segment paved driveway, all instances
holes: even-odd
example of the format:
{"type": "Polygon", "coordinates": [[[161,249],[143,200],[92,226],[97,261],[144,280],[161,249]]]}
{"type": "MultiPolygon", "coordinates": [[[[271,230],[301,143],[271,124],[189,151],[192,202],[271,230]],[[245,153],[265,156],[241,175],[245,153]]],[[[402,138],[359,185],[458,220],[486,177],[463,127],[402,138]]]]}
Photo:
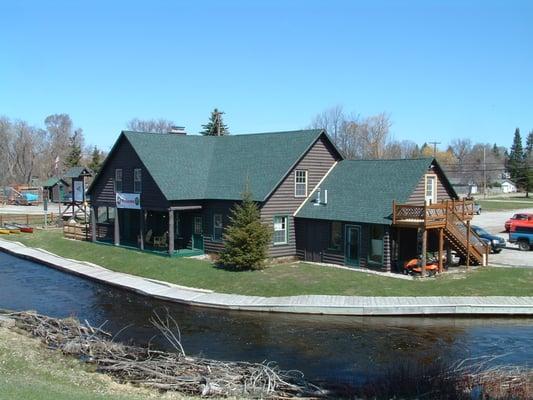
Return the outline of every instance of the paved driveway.
{"type": "MultiPolygon", "coordinates": [[[[474,216],[472,223],[481,227],[491,233],[502,237],[506,240],[508,240],[508,235],[504,230],[504,222],[508,219],[515,213],[520,212],[528,212],[533,213],[533,208],[528,208],[528,209],[482,212],[481,215],[474,216]]],[[[518,246],[508,243],[507,242],[506,248],[499,254],[491,254],[489,257],[489,262],[492,265],[507,266],[517,266],[533,268],[533,251],[525,252],[518,250],[518,246]]]]}

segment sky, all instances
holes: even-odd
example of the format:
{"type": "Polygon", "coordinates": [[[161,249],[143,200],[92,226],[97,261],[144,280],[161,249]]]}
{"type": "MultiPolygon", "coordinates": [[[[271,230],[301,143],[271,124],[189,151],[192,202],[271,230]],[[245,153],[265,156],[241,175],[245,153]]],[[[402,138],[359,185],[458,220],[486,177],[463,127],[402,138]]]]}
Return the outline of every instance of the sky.
{"type": "Polygon", "coordinates": [[[86,142],[108,150],[131,118],[166,118],[186,127],[188,133],[197,133],[215,106],[224,111],[224,118],[232,133],[251,133],[305,128],[316,114],[329,107],[341,104],[347,112],[367,116],[387,111],[391,117],[393,139],[419,142],[439,141],[445,144],[455,138],[510,146],[514,130],[518,126],[524,134],[533,129],[533,1],[513,1],[224,1],[32,1],[0,0],[0,114],[42,127],[45,116],[56,113],[69,113],[77,127],[83,128],[86,142]]]}

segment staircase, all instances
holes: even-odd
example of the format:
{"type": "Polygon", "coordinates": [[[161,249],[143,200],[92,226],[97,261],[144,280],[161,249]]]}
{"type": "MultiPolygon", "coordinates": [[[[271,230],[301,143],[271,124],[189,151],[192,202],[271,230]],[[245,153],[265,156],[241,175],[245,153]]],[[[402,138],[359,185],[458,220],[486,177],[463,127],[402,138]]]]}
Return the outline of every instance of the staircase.
{"type": "Polygon", "coordinates": [[[488,258],[489,247],[456,213],[454,209],[448,207],[446,215],[446,223],[444,229],[444,236],[451,246],[464,261],[468,260],[469,265],[486,265],[488,258]]]}

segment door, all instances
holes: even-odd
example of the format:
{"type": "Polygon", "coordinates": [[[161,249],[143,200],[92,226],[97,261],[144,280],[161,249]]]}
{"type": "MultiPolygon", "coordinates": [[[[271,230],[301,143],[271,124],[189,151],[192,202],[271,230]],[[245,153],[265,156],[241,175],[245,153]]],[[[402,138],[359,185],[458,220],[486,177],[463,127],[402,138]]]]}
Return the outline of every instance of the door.
{"type": "Polygon", "coordinates": [[[203,250],[204,249],[203,242],[203,223],[202,216],[195,216],[193,217],[192,238],[192,245],[193,249],[203,250]]]}
{"type": "Polygon", "coordinates": [[[358,267],[360,264],[361,232],[360,226],[351,225],[347,225],[345,235],[345,263],[350,266],[358,267]]]}
{"type": "Polygon", "coordinates": [[[425,203],[428,205],[435,204],[437,201],[437,189],[436,184],[437,180],[435,175],[426,175],[425,196],[425,203]]]}

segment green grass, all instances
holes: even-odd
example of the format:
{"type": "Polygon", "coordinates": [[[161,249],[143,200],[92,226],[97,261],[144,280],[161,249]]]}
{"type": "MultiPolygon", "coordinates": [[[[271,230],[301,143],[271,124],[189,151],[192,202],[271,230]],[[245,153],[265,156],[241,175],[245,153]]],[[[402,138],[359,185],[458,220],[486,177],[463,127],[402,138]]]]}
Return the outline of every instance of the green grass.
{"type": "Polygon", "coordinates": [[[481,200],[476,201],[482,206],[482,211],[493,211],[514,210],[528,208],[533,207],[533,198],[517,197],[507,199],[481,200]]]}
{"type": "Polygon", "coordinates": [[[533,269],[507,268],[482,268],[468,272],[452,274],[443,274],[437,278],[420,281],[410,281],[355,272],[343,269],[300,263],[282,264],[273,266],[261,271],[234,272],[216,268],[211,262],[185,258],[172,258],[106,245],[64,239],[60,230],[40,231],[34,234],[9,235],[1,237],[17,240],[29,246],[39,247],[65,257],[92,262],[112,270],[197,288],[211,289],[218,292],[265,296],[280,296],[313,294],[377,296],[485,296],[492,295],[533,296],[533,269]]]}
{"type": "Polygon", "coordinates": [[[49,400],[131,400],[154,399],[181,399],[186,398],[172,392],[162,396],[159,392],[116,383],[109,377],[99,373],[92,372],[91,366],[82,363],[74,358],[62,356],[60,352],[47,349],[37,340],[5,328],[0,328],[0,399],[49,400]]]}

